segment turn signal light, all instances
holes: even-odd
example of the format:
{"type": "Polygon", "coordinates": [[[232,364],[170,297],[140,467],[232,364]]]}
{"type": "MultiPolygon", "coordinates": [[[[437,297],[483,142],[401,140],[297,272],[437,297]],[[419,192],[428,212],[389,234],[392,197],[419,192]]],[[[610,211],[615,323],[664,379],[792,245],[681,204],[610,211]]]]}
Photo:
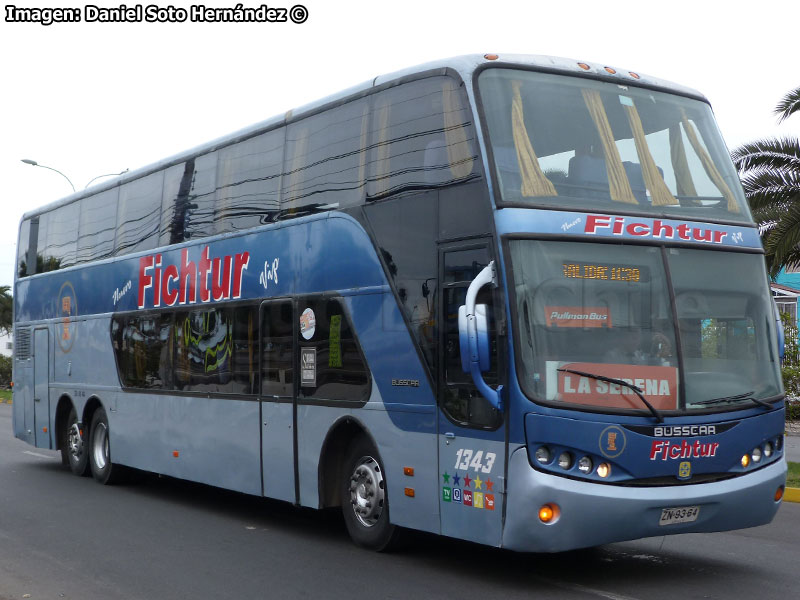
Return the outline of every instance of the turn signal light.
{"type": "Polygon", "coordinates": [[[774,496],[774,500],[777,502],[781,500],[784,494],[784,486],[779,486],[776,491],[774,496]]]}
{"type": "Polygon", "coordinates": [[[741,459],[741,463],[742,467],[747,468],[750,464],[750,455],[748,454],[744,454],[741,459]]]}
{"type": "Polygon", "coordinates": [[[539,510],[539,516],[540,520],[544,523],[549,523],[555,518],[556,512],[552,506],[548,504],[544,504],[539,510]]]}
{"type": "Polygon", "coordinates": [[[415,492],[414,488],[404,488],[404,490],[405,496],[413,498],[414,496],[415,498],[415,492]]]}
{"type": "Polygon", "coordinates": [[[412,467],[403,467],[404,475],[409,476],[414,476],[414,468],[412,467]]]}

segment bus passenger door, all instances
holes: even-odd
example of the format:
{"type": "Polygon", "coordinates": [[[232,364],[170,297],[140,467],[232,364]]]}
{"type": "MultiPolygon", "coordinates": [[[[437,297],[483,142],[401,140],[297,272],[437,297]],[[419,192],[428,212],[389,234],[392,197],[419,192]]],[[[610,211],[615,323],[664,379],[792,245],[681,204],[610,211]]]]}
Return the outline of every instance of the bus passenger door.
{"type": "MultiPolygon", "coordinates": [[[[489,240],[475,240],[445,247],[440,250],[440,347],[438,377],[439,474],[441,529],[442,534],[496,546],[501,542],[505,467],[505,426],[503,417],[477,390],[470,375],[462,370],[458,329],[458,308],[465,303],[467,289],[472,281],[491,260],[489,240]]],[[[492,286],[485,286],[479,294],[476,302],[489,306],[489,331],[492,342],[491,368],[483,374],[486,381],[494,389],[497,385],[496,322],[494,316],[492,286]]]]}
{"type": "Polygon", "coordinates": [[[35,446],[42,448],[50,448],[50,417],[49,394],[49,329],[42,328],[34,330],[34,351],[33,355],[34,363],[33,369],[34,379],[33,399],[35,446]]]}
{"type": "Polygon", "coordinates": [[[297,498],[296,457],[296,415],[295,350],[294,346],[295,332],[294,303],[290,298],[262,302],[260,313],[261,333],[261,388],[262,490],[264,496],[296,503],[297,498]]]}

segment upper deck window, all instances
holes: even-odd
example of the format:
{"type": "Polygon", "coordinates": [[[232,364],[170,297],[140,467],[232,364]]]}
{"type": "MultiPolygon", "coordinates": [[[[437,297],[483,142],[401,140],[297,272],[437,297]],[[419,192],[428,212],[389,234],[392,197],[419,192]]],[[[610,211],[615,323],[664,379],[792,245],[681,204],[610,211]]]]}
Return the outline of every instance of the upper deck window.
{"type": "Polygon", "coordinates": [[[740,185],[707,103],[657,91],[587,79],[517,70],[490,68],[479,75],[479,86],[501,202],[529,204],[554,208],[635,212],[696,219],[748,222],[752,221],[740,185]]]}

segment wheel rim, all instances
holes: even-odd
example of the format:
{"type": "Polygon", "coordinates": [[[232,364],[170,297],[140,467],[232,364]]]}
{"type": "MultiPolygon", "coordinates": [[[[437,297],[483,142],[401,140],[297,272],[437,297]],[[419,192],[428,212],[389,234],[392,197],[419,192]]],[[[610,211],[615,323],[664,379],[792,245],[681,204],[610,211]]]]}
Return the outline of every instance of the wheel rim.
{"type": "Polygon", "coordinates": [[[82,433],[77,423],[75,422],[70,426],[68,433],[68,445],[70,458],[75,462],[79,462],[83,454],[83,442],[82,433]]]}
{"type": "Polygon", "coordinates": [[[107,426],[103,423],[97,423],[96,426],[92,441],[92,451],[94,463],[97,468],[101,470],[106,467],[109,449],[107,426]]]}
{"type": "Polygon", "coordinates": [[[385,487],[381,467],[373,457],[362,457],[354,468],[350,481],[350,493],[351,503],[356,518],[364,527],[372,527],[377,523],[383,512],[385,500],[385,487]]]}

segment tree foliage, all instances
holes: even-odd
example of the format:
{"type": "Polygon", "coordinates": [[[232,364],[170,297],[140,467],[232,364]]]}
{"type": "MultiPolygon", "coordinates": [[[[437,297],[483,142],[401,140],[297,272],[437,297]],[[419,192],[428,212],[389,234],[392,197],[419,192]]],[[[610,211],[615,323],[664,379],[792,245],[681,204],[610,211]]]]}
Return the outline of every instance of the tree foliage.
{"type": "MultiPolygon", "coordinates": [[[[754,141],[737,148],[730,154],[740,174],[746,195],[754,217],[759,224],[770,274],[774,278],[784,266],[800,266],[800,140],[794,136],[754,141]]],[[[774,109],[780,123],[796,112],[800,112],[800,87],[789,92],[774,109]]]]}
{"type": "Polygon", "coordinates": [[[13,322],[13,300],[11,295],[9,286],[5,285],[0,286],[0,331],[10,334],[13,322]]]}

